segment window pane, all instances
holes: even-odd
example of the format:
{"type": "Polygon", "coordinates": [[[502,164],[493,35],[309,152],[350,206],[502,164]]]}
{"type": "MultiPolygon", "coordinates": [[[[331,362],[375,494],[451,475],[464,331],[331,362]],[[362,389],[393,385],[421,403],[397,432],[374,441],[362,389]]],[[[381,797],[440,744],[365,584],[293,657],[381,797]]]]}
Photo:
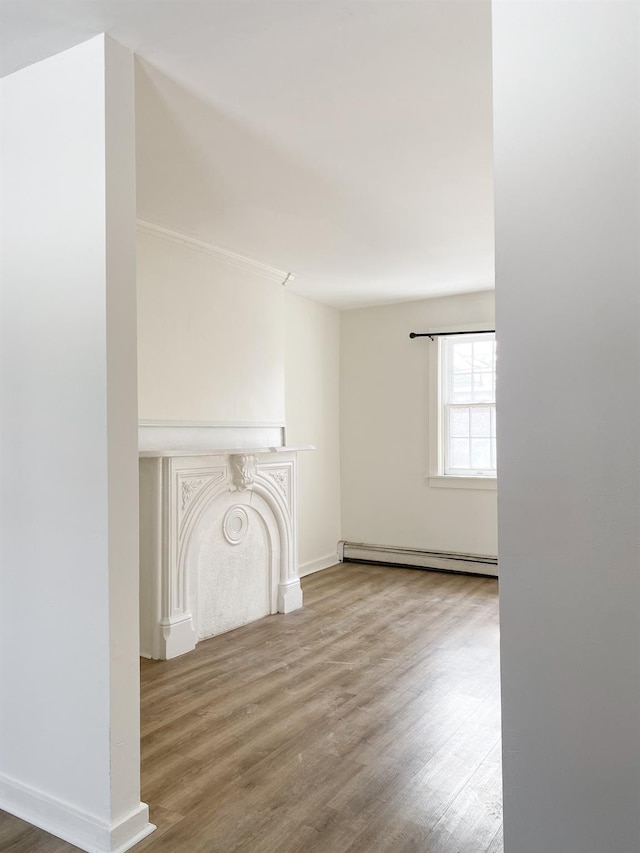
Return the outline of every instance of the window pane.
{"type": "Polygon", "coordinates": [[[473,344],[473,364],[474,370],[493,370],[494,349],[494,345],[492,341],[482,341],[473,344]]]}
{"type": "Polygon", "coordinates": [[[475,437],[489,437],[491,433],[491,411],[489,407],[478,407],[471,410],[471,435],[475,437]]]}
{"type": "Polygon", "coordinates": [[[473,373],[473,400],[477,402],[489,402],[493,400],[493,373],[473,373]]]}
{"type": "Polygon", "coordinates": [[[497,467],[497,462],[496,443],[496,439],[492,437],[491,442],[491,467],[494,471],[497,467]]]}
{"type": "Polygon", "coordinates": [[[471,463],[470,468],[475,470],[488,469],[491,467],[491,454],[490,439],[478,438],[471,439],[471,463]]]}
{"type": "Polygon", "coordinates": [[[453,402],[466,402],[471,400],[472,388],[472,373],[458,373],[453,375],[453,393],[452,391],[453,402]]]}
{"type": "Polygon", "coordinates": [[[497,435],[496,428],[496,409],[494,405],[491,410],[491,436],[495,437],[497,435]]]}
{"type": "Polygon", "coordinates": [[[450,467],[456,469],[469,469],[469,442],[467,439],[453,438],[450,441],[450,467]]]}
{"type": "Polygon", "coordinates": [[[450,435],[456,437],[468,437],[470,433],[469,420],[469,408],[451,408],[449,411],[449,417],[450,435]]]}
{"type": "Polygon", "coordinates": [[[472,344],[468,343],[452,343],[453,355],[453,372],[461,372],[470,371],[472,368],[472,344]]]}

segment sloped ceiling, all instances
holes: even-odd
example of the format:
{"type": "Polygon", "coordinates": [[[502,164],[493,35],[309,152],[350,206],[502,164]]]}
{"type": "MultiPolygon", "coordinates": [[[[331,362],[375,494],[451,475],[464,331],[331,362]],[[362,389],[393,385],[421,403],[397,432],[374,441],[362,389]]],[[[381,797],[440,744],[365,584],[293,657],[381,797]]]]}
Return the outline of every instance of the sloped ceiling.
{"type": "Polygon", "coordinates": [[[0,73],[4,75],[104,31],[137,53],[138,216],[295,274],[290,288],[303,295],[341,307],[488,289],[493,286],[493,250],[490,2],[483,0],[290,0],[116,0],[101,2],[81,0],[0,0],[0,73]]]}

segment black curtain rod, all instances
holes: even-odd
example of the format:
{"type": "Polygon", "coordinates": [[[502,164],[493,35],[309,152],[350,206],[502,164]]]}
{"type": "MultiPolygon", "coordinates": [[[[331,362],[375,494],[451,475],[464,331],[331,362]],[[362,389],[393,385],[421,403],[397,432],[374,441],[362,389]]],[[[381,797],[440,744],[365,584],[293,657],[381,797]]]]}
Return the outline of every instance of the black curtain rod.
{"type": "Polygon", "coordinates": [[[420,333],[413,332],[409,333],[409,338],[428,337],[432,340],[437,337],[446,336],[456,336],[470,334],[478,335],[477,334],[495,333],[495,329],[491,329],[489,330],[462,331],[446,332],[420,333]]]}

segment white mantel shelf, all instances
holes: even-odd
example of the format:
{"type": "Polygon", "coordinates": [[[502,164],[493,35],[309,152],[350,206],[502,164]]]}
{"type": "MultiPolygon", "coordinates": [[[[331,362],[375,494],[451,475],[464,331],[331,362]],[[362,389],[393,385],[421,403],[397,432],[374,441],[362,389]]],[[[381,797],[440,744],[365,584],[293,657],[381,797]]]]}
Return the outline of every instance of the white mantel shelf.
{"type": "Polygon", "coordinates": [[[307,451],[311,451],[317,448],[313,445],[305,445],[303,446],[285,446],[263,447],[248,448],[240,447],[213,449],[200,449],[196,448],[187,450],[179,449],[139,450],[139,457],[164,457],[181,456],[186,457],[199,456],[232,455],[251,455],[269,453],[286,453],[307,451]]]}

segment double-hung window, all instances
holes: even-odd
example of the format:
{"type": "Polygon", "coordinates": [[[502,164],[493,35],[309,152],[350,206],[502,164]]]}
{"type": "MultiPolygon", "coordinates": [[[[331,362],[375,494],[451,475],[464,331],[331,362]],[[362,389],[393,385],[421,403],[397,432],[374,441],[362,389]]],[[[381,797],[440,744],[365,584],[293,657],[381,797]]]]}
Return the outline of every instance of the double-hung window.
{"type": "Polygon", "coordinates": [[[496,345],[494,332],[442,337],[438,338],[439,390],[439,475],[445,477],[496,478],[496,345]]]}

